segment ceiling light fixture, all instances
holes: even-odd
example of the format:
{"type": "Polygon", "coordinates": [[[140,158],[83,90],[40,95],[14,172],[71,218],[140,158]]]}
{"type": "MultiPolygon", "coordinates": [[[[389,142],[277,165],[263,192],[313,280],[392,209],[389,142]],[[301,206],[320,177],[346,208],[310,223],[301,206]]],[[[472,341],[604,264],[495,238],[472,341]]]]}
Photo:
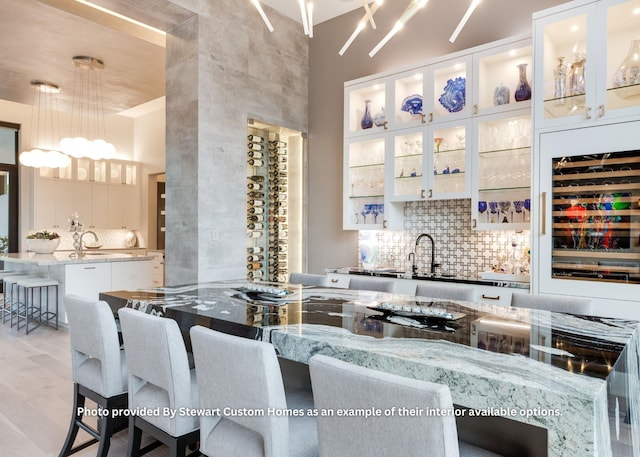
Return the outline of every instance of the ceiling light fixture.
{"type": "Polygon", "coordinates": [[[464,15],[451,36],[449,40],[452,43],[454,43],[462,29],[465,25],[469,18],[481,1],[482,0],[472,0],[472,2],[464,15]]]}
{"type": "Polygon", "coordinates": [[[71,120],[70,137],[62,138],[60,145],[64,152],[76,158],[87,157],[93,160],[113,159],[117,153],[115,147],[104,139],[105,135],[105,127],[101,72],[104,67],[103,61],[89,56],[73,56],[73,62],[75,66],[73,104],[71,120]]]}
{"type": "Polygon", "coordinates": [[[24,151],[19,156],[20,163],[25,166],[40,168],[40,167],[55,168],[66,167],[70,165],[71,159],[66,155],[57,150],[56,146],[59,136],[59,117],[54,96],[61,91],[57,85],[41,81],[31,81],[33,96],[30,132],[30,145],[33,149],[24,151]]]}
{"type": "Polygon", "coordinates": [[[395,34],[404,27],[405,24],[421,9],[428,3],[428,0],[412,0],[409,4],[398,20],[394,25],[392,29],[372,50],[369,54],[370,57],[373,57],[395,34]]]}
{"type": "Polygon", "coordinates": [[[275,30],[274,29],[270,21],[266,15],[259,1],[260,0],[252,0],[252,2],[258,11],[263,20],[271,33],[275,30]]]}
{"type": "Polygon", "coordinates": [[[347,40],[339,52],[339,55],[342,56],[347,50],[359,34],[366,26],[367,21],[369,20],[374,30],[376,28],[375,23],[373,20],[373,16],[378,9],[382,4],[384,0],[377,0],[371,8],[366,4],[366,0],[363,0],[365,7],[365,14],[362,19],[357,25],[355,30],[347,40]]]}

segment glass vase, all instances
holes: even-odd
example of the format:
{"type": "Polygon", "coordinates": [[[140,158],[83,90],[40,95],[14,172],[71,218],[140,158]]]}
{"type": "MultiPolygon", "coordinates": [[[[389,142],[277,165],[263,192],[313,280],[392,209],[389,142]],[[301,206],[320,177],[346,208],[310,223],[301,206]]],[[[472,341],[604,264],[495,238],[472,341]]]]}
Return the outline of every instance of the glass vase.
{"type": "Polygon", "coordinates": [[[371,114],[370,108],[371,100],[365,100],[365,111],[361,121],[361,128],[363,129],[367,129],[372,128],[373,124],[373,120],[371,114]]]}
{"type": "Polygon", "coordinates": [[[514,99],[518,102],[532,99],[531,98],[531,88],[526,78],[526,74],[527,64],[523,63],[516,66],[519,70],[519,82],[514,94],[514,99]]]}
{"type": "Polygon", "coordinates": [[[583,53],[578,53],[573,63],[571,64],[569,78],[570,76],[570,95],[580,95],[585,93],[585,63],[586,59],[583,53]]]}
{"type": "Polygon", "coordinates": [[[631,40],[629,51],[626,57],[619,66],[614,75],[614,79],[613,83],[614,87],[618,87],[636,84],[640,84],[640,39],[631,40]]]}
{"type": "Polygon", "coordinates": [[[564,57],[557,57],[557,64],[553,71],[554,75],[554,99],[562,99],[567,96],[566,90],[567,68],[564,62],[564,57]]]}

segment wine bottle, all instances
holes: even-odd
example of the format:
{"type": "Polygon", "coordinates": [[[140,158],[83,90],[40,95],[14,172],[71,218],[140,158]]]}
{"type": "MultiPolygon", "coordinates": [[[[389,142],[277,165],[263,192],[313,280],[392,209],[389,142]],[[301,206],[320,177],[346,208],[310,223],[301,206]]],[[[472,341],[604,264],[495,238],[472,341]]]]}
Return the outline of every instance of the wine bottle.
{"type": "Polygon", "coordinates": [[[263,222],[264,220],[264,216],[262,215],[252,215],[247,217],[248,220],[254,222],[263,222]]]}
{"type": "Polygon", "coordinates": [[[251,214],[262,214],[264,213],[264,209],[261,207],[252,207],[248,209],[248,212],[251,214]]]}
{"type": "Polygon", "coordinates": [[[252,158],[248,160],[248,164],[251,166],[259,167],[264,165],[264,163],[263,161],[259,159],[254,159],[252,158]]]}
{"type": "Polygon", "coordinates": [[[261,255],[250,255],[248,256],[247,257],[247,262],[259,262],[263,260],[265,256],[261,255]]]}
{"type": "Polygon", "coordinates": [[[247,147],[248,147],[249,150],[257,151],[261,151],[264,149],[264,145],[259,143],[248,143],[247,147]]]}
{"type": "Polygon", "coordinates": [[[263,154],[261,152],[257,151],[248,151],[247,155],[249,156],[247,157],[252,157],[255,159],[261,159],[263,158],[263,154]]]}
{"type": "Polygon", "coordinates": [[[251,142],[256,143],[260,143],[264,141],[264,138],[258,135],[250,134],[247,137],[248,141],[251,142]]]}
{"type": "Polygon", "coordinates": [[[248,272],[248,275],[249,279],[255,279],[263,277],[263,272],[260,270],[255,270],[248,272]]]}
{"type": "Polygon", "coordinates": [[[248,231],[247,233],[247,237],[250,238],[258,238],[262,236],[262,232],[258,231],[248,231]]]}
{"type": "Polygon", "coordinates": [[[259,246],[255,246],[253,247],[249,247],[247,248],[247,252],[251,254],[258,254],[263,252],[263,248],[259,246]]]}
{"type": "Polygon", "coordinates": [[[264,192],[250,191],[252,192],[248,192],[248,195],[250,199],[259,199],[264,198],[265,195],[264,192]]]}
{"type": "Polygon", "coordinates": [[[264,205],[264,201],[259,199],[250,199],[247,203],[251,206],[256,206],[256,207],[260,206],[260,207],[264,205]]]}
{"type": "Polygon", "coordinates": [[[258,262],[250,262],[248,263],[247,264],[247,269],[250,270],[257,270],[261,268],[262,266],[262,264],[258,262]]]}
{"type": "Polygon", "coordinates": [[[252,222],[248,224],[247,223],[247,228],[251,230],[261,230],[265,227],[264,226],[262,223],[258,223],[252,222]]]}
{"type": "Polygon", "coordinates": [[[254,190],[258,190],[262,189],[262,185],[258,183],[248,183],[247,185],[248,189],[254,190]]]}
{"type": "Polygon", "coordinates": [[[260,175],[253,175],[248,177],[251,181],[258,183],[263,183],[265,179],[265,177],[260,175]]]}

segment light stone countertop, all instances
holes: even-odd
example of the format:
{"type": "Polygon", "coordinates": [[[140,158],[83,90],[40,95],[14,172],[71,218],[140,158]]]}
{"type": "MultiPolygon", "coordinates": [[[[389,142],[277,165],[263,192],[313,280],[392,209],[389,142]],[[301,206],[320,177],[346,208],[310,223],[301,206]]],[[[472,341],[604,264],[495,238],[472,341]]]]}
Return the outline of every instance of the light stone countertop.
{"type": "Polygon", "coordinates": [[[51,254],[36,254],[32,252],[18,253],[0,254],[0,261],[11,263],[23,264],[37,266],[51,266],[72,264],[93,263],[121,262],[132,261],[143,261],[152,260],[153,257],[148,255],[137,255],[120,253],[104,252],[91,252],[86,254],[80,258],[73,258],[69,257],[70,251],[57,251],[51,254]]]}

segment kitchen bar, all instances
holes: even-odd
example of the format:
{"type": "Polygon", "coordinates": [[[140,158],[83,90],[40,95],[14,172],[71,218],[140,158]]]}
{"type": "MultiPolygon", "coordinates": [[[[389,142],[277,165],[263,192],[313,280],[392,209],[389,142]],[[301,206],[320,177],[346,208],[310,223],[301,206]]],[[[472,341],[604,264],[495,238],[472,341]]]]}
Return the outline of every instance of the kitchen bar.
{"type": "Polygon", "coordinates": [[[125,306],[173,318],[178,322],[187,342],[189,327],[202,325],[231,334],[272,342],[281,358],[306,364],[312,355],[320,353],[360,365],[409,377],[449,385],[456,405],[492,416],[497,413],[511,420],[542,428],[548,432],[548,456],[638,456],[640,389],[640,375],[638,371],[639,339],[637,323],[613,318],[597,318],[539,311],[362,291],[310,288],[293,285],[285,286],[286,296],[276,296],[244,281],[229,281],[144,291],[117,291],[100,294],[115,310],[125,306]]]}

